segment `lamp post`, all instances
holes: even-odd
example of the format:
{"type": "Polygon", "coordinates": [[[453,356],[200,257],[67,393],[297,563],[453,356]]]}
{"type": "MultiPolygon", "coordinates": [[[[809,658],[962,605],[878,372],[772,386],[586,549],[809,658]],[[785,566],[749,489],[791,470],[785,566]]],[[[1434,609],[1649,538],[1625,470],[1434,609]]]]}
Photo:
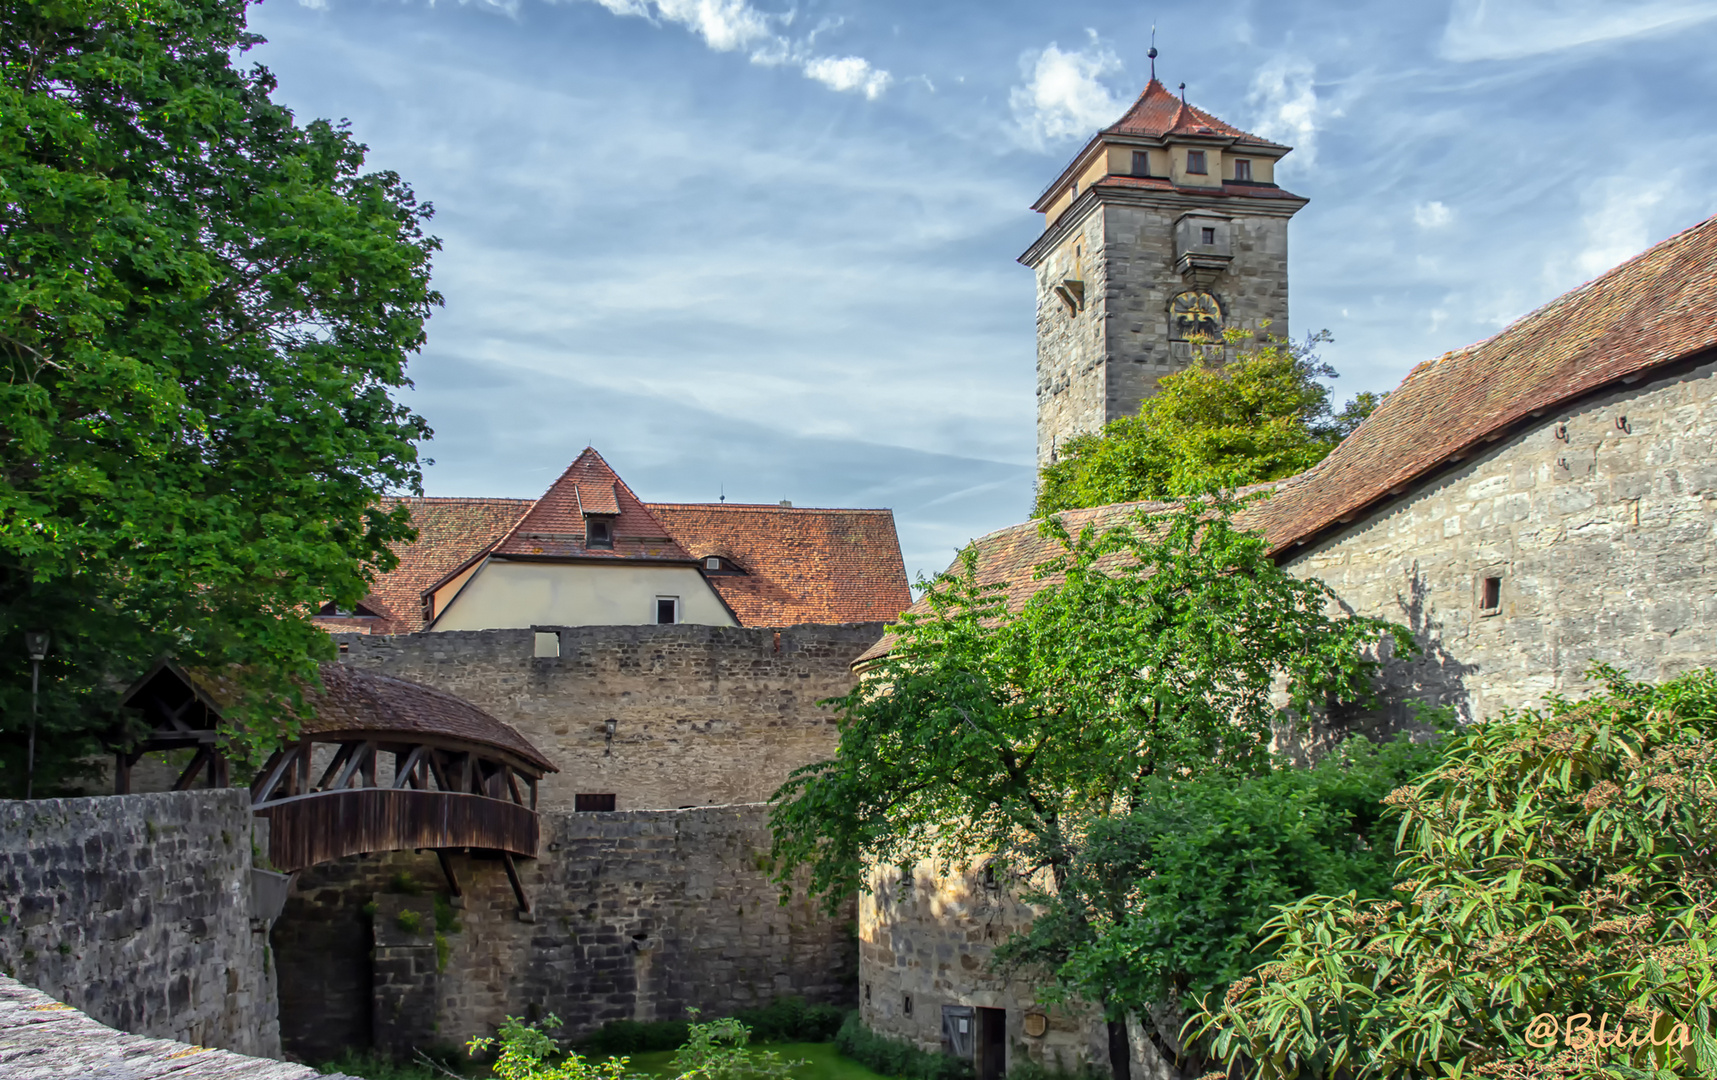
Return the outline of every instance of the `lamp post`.
{"type": "Polygon", "coordinates": [[[49,646],[49,634],[45,631],[29,631],[24,634],[26,650],[32,663],[32,709],[28,735],[27,758],[26,800],[33,798],[34,752],[39,704],[39,675],[41,662],[45,659],[49,646]]]}

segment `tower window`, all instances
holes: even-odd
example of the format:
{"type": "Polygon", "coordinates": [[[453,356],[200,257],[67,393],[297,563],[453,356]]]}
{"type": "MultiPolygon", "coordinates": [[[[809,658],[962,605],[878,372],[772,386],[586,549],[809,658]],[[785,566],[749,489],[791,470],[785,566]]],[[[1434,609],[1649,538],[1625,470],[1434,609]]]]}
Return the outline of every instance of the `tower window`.
{"type": "Polygon", "coordinates": [[[1150,177],[1149,155],[1147,151],[1133,151],[1132,156],[1132,175],[1142,177],[1150,177]]]}
{"type": "Polygon", "coordinates": [[[679,597],[659,596],[655,599],[656,609],[655,623],[661,625],[670,625],[679,623],[679,597]]]}
{"type": "Polygon", "coordinates": [[[1216,242],[1216,231],[1214,227],[1203,227],[1201,230],[1201,243],[1206,246],[1213,246],[1216,242]]]}
{"type": "Polygon", "coordinates": [[[1187,154],[1187,164],[1186,171],[1190,174],[1207,175],[1207,169],[1206,152],[1201,150],[1190,150],[1187,154]]]}
{"type": "Polygon", "coordinates": [[[1253,179],[1250,159],[1235,159],[1234,164],[1234,179],[1238,181],[1249,182],[1253,179]]]}

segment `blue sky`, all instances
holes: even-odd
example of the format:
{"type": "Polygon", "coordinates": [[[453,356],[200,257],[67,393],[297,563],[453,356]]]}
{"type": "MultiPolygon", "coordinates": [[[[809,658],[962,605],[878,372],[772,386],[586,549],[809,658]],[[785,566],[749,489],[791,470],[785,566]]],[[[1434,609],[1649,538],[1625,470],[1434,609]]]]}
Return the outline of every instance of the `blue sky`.
{"type": "Polygon", "coordinates": [[[1717,210],[1717,0],[1494,0],[1160,4],[773,0],[516,0],[505,3],[379,0],[271,0],[251,10],[251,27],[270,40],[250,55],[279,76],[278,97],[303,118],[350,118],[375,167],[397,170],[436,208],[438,311],[406,399],[435,426],[429,494],[537,496],[588,442],[646,499],[893,507],[910,571],[941,569],[962,542],[1025,517],[1032,489],[1035,342],[1032,274],[1014,261],[1041,228],[1028,204],[1094,129],[1113,121],[1145,84],[1150,27],[1156,22],[1160,77],[1224,120],[1295,146],[1277,178],[1312,201],[1290,227],[1292,330],[1331,329],[1339,395],[1390,388],[1417,362],[1490,335],[1523,313],[1717,210]]]}

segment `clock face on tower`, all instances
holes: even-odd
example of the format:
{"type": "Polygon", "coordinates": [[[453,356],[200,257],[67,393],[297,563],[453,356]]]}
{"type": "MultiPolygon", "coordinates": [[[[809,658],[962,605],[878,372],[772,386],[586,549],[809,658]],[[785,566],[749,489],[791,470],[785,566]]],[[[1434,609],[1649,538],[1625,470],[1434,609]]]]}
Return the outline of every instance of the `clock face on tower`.
{"type": "Polygon", "coordinates": [[[1175,296],[1171,302],[1170,316],[1173,335],[1181,338],[1202,337],[1214,337],[1220,334],[1222,327],[1222,312],[1220,304],[1212,294],[1202,291],[1188,291],[1175,296]]]}

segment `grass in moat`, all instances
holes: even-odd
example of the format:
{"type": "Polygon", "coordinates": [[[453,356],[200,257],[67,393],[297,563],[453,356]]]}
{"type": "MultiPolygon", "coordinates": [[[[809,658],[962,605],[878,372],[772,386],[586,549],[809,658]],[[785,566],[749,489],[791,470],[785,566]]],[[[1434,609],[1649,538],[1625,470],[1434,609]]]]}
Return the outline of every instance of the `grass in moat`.
{"type": "MultiPolygon", "coordinates": [[[[889,1080],[857,1063],[840,1056],[832,1043],[795,1043],[759,1045],[758,1049],[775,1051],[786,1060],[802,1060],[807,1063],[794,1071],[798,1080],[889,1080]]],[[[321,1067],[323,1072],[337,1072],[367,1080],[446,1080],[446,1075],[419,1064],[396,1064],[380,1058],[349,1054],[321,1067]]],[[[653,1078],[668,1078],[674,1076],[671,1066],[675,1051],[654,1051],[629,1055],[629,1072],[653,1078]]],[[[490,1074],[487,1068],[473,1064],[463,1071],[467,1076],[482,1077],[490,1074]]]]}
{"type": "MultiPolygon", "coordinates": [[[[773,1051],[788,1060],[802,1060],[807,1063],[794,1071],[798,1080],[889,1080],[859,1064],[841,1056],[836,1052],[833,1042],[823,1043],[752,1044],[754,1049],[773,1051]]],[[[672,1077],[671,1064],[675,1051],[655,1051],[630,1055],[629,1067],[632,1072],[661,1077],[672,1077]]]]}

